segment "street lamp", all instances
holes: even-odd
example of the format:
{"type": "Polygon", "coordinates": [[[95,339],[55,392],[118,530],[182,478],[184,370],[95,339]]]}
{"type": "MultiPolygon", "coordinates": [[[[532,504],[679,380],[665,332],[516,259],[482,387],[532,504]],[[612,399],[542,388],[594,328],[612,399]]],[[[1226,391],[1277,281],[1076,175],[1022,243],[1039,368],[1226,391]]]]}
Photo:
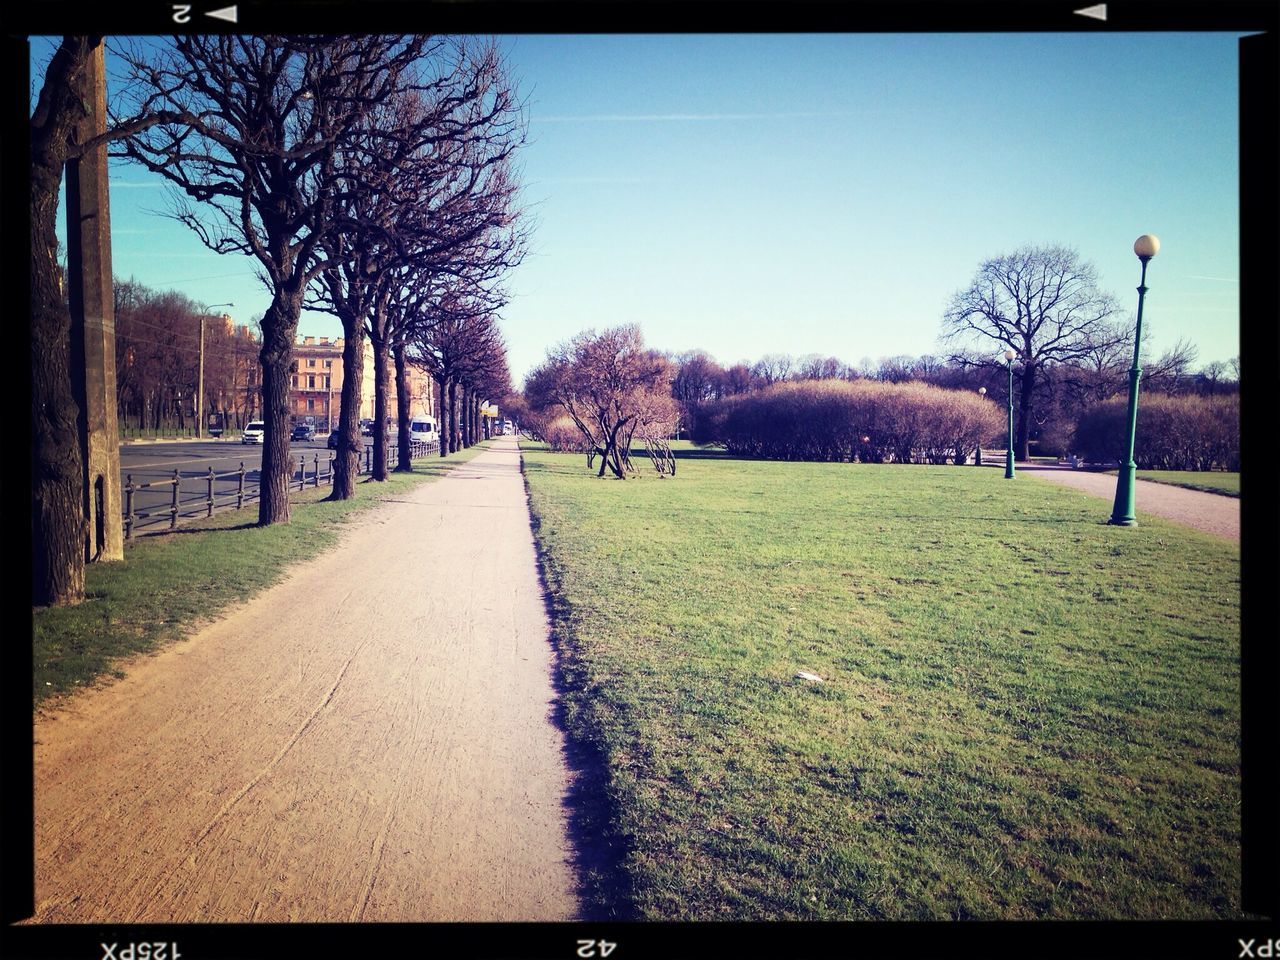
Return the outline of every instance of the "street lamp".
{"type": "Polygon", "coordinates": [[[1146,290],[1145,276],[1148,263],[1158,252],[1160,244],[1156,235],[1146,234],[1136,240],[1133,248],[1141,263],[1141,279],[1137,291],[1139,295],[1133,361],[1129,376],[1128,421],[1128,454],[1126,462],[1120,465],[1113,511],[1109,523],[1113,525],[1132,526],[1137,524],[1134,506],[1134,485],[1136,466],[1134,459],[1138,389],[1141,372],[1139,358],[1143,303],[1146,290]]]}
{"type": "MultiPolygon", "coordinates": [[[[204,431],[203,416],[204,357],[205,327],[206,316],[202,313],[199,319],[200,326],[199,331],[199,363],[198,382],[195,407],[196,425],[196,437],[202,440],[204,431]]],[[[205,310],[211,310],[216,307],[233,307],[235,303],[223,303],[207,306],[205,310]]]]}
{"type": "MultiPolygon", "coordinates": [[[[981,440],[979,440],[975,454],[975,466],[982,467],[982,459],[981,440]]],[[[985,399],[987,392],[986,386],[980,386],[977,391],[981,398],[985,399]]]]}
{"type": "Polygon", "coordinates": [[[1011,479],[1015,478],[1013,439],[1013,362],[1016,356],[1015,351],[1011,348],[1005,350],[1003,355],[1007,363],[1008,371],[1008,435],[1005,479],[1011,479]]]}

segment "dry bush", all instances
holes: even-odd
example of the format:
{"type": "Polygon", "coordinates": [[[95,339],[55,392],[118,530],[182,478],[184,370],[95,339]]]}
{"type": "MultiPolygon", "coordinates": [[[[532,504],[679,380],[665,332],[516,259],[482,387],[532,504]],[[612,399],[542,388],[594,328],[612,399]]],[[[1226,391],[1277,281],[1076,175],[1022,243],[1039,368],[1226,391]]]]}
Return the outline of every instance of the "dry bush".
{"type": "MultiPolygon", "coordinates": [[[[1200,470],[1239,470],[1239,396],[1176,396],[1139,394],[1139,400],[1134,458],[1139,469],[1200,470]]],[[[1127,396],[1117,396],[1087,409],[1077,420],[1074,436],[1075,449],[1090,462],[1123,462],[1127,454],[1127,396]]]]}
{"type": "Polygon", "coordinates": [[[717,443],[736,455],[786,460],[829,461],[962,463],[984,439],[998,431],[1003,420],[995,404],[968,391],[948,390],[925,384],[822,380],[778,383],[757,392],[727,398],[708,410],[699,426],[698,441],[717,443]]]}

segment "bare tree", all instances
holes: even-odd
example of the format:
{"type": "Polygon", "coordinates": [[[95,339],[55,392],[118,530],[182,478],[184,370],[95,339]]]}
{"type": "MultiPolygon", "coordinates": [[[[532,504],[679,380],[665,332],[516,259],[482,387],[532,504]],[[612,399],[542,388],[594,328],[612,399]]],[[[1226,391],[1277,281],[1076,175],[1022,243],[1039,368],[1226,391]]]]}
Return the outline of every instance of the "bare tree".
{"type": "Polygon", "coordinates": [[[134,46],[119,51],[127,72],[123,110],[142,115],[160,110],[176,119],[156,125],[125,139],[120,154],[165,177],[178,190],[174,216],[193,230],[204,244],[218,253],[242,253],[254,257],[273,300],[262,318],[261,366],[265,429],[259,521],[263,525],[289,520],[288,480],[291,470],[287,401],[294,340],[307,287],[329,267],[322,244],[335,225],[334,204],[339,184],[333,168],[336,151],[360,131],[370,113],[403,90],[404,77],[422,53],[427,38],[410,36],[344,36],[332,37],[199,35],[175,37],[159,54],[134,46]]]}
{"type": "MultiPolygon", "coordinates": [[[[1056,246],[1023,247],[1013,253],[983,262],[969,287],[956,293],[944,315],[942,339],[963,349],[990,340],[989,353],[994,355],[1006,346],[1015,352],[1019,369],[1019,403],[1016,445],[1019,457],[1026,460],[1037,383],[1045,366],[1061,363],[1075,363],[1122,335],[1111,321],[1119,308],[1113,296],[1098,290],[1095,268],[1069,249],[1056,246]]],[[[951,358],[959,362],[972,361],[973,353],[957,352],[951,358]]]]}
{"type": "Polygon", "coordinates": [[[672,393],[680,408],[680,418],[682,429],[686,432],[695,431],[699,412],[703,405],[717,397],[723,389],[724,371],[705,350],[693,350],[678,355],[674,358],[675,372],[672,381],[672,393]]]}
{"type": "MultiPolygon", "coordinates": [[[[674,423],[675,407],[671,392],[671,371],[669,361],[656,351],[646,349],[638,325],[624,325],[597,334],[589,330],[550,351],[547,360],[527,377],[524,391],[531,408],[545,410],[558,407],[569,416],[585,438],[594,454],[601,457],[599,476],[609,469],[618,480],[633,470],[629,455],[632,436],[666,437],[674,423]]],[[[660,473],[664,470],[655,459],[660,473]]]]}
{"type": "Polygon", "coordinates": [[[767,385],[787,379],[791,374],[795,366],[794,358],[786,354],[773,353],[764,356],[751,366],[751,372],[758,380],[767,385]]]}

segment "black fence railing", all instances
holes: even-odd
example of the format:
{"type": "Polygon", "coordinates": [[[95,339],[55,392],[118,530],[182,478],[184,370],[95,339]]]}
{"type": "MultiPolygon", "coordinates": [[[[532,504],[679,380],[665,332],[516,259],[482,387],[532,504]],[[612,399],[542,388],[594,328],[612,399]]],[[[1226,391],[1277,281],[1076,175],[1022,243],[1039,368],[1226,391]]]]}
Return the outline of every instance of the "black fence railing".
{"type": "MultiPolygon", "coordinates": [[[[194,473],[184,476],[176,468],[170,477],[135,484],[132,474],[127,474],[124,486],[123,526],[125,540],[132,539],[135,531],[167,522],[168,529],[175,529],[180,522],[211,517],[218,511],[237,510],[261,498],[260,469],[248,469],[242,461],[237,470],[217,474],[211,467],[205,474],[194,473]]],[[[303,490],[333,484],[336,454],[328,451],[324,460],[317,451],[308,459],[307,454],[299,454],[289,480],[289,488],[303,490]]],[[[438,451],[438,441],[413,441],[410,446],[410,459],[419,459],[438,451]]],[[[358,475],[372,474],[373,465],[372,446],[367,446],[357,463],[358,475]]],[[[399,466],[399,450],[396,444],[388,449],[388,470],[399,466]]]]}

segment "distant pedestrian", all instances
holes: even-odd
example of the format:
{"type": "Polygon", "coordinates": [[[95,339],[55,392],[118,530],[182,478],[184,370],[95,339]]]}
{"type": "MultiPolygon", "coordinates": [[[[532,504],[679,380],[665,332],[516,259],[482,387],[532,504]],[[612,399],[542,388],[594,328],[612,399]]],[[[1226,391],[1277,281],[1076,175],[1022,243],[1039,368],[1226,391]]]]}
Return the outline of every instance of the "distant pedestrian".
{"type": "Polygon", "coordinates": [[[1070,455],[1069,460],[1070,465],[1073,470],[1079,466],[1079,462],[1077,457],[1074,453],[1070,455]]]}

